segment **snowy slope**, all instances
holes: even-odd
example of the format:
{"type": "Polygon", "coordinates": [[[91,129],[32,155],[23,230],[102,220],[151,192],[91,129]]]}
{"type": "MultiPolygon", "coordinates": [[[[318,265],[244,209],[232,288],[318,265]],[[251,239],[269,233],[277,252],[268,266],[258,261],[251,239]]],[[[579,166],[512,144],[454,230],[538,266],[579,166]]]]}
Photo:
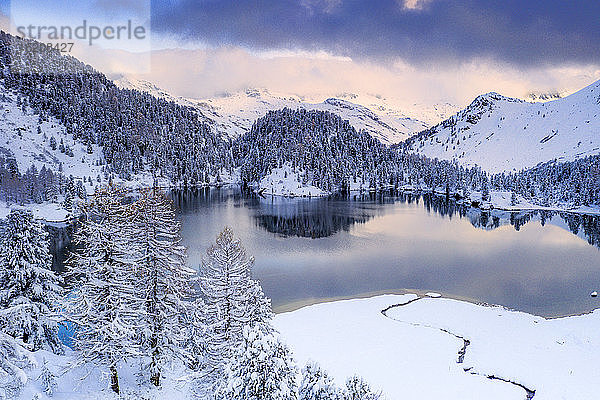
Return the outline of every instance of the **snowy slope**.
{"type": "MultiPolygon", "coordinates": [[[[294,358],[301,368],[309,359],[318,362],[333,378],[338,386],[343,386],[345,379],[355,374],[362,376],[372,387],[384,391],[383,400],[414,399],[472,400],[523,400],[596,399],[600,390],[600,370],[597,365],[600,354],[600,343],[597,333],[600,326],[600,308],[589,314],[548,320],[534,315],[508,310],[498,306],[487,306],[443,298],[429,292],[424,298],[413,294],[387,295],[318,304],[276,315],[273,322],[281,337],[292,349],[294,358]]],[[[24,368],[24,389],[17,399],[115,399],[103,370],[89,366],[70,369],[65,368],[74,360],[74,353],[69,349],[63,357],[41,350],[34,353],[23,351],[32,364],[24,368]],[[45,395],[39,378],[44,358],[56,378],[57,387],[52,397],[45,395]]],[[[123,399],[193,399],[197,380],[178,362],[167,368],[159,390],[140,384],[139,359],[118,366],[123,399]]],[[[5,388],[0,387],[1,396],[5,388]]]]}
{"type": "MultiPolygon", "coordinates": [[[[17,106],[17,95],[7,90],[0,80],[0,139],[0,157],[16,160],[19,171],[23,175],[33,164],[39,172],[43,165],[55,173],[62,171],[65,177],[73,176],[77,180],[90,177],[94,183],[85,183],[83,186],[90,195],[98,184],[97,176],[101,176],[102,183],[105,183],[105,177],[101,170],[103,157],[101,148],[95,144],[91,146],[92,153],[88,153],[88,147],[79,141],[74,140],[72,135],[67,134],[65,127],[54,117],[49,117],[47,121],[39,122],[39,115],[35,114],[31,108],[17,106]],[[72,150],[72,156],[60,151],[59,146],[61,142],[72,150]],[[57,144],[57,148],[53,150],[50,145],[50,141],[53,136],[57,144]],[[38,134],[38,125],[40,129],[38,134]]],[[[49,221],[64,221],[68,213],[61,204],[63,196],[59,196],[56,203],[28,204],[24,207],[31,210],[35,217],[49,221]]],[[[115,176],[114,182],[131,188],[146,187],[152,184],[153,178],[151,172],[145,171],[135,176],[132,181],[124,181],[115,176]]],[[[0,201],[0,219],[4,218],[16,205],[0,201]]],[[[222,180],[227,181],[237,178],[222,174],[222,180]]],[[[160,184],[165,185],[169,183],[159,179],[160,184]]]]}
{"type": "Polygon", "coordinates": [[[408,96],[392,99],[376,95],[349,93],[340,93],[333,96],[340,99],[363,105],[380,115],[387,115],[399,118],[407,117],[417,119],[423,122],[429,126],[433,126],[460,111],[460,107],[450,103],[437,103],[433,104],[417,103],[408,100],[408,96]]]}
{"type": "Polygon", "coordinates": [[[0,83],[0,92],[4,94],[6,98],[0,100],[0,154],[7,158],[12,156],[17,162],[19,170],[22,174],[33,164],[39,170],[44,165],[56,172],[61,164],[63,172],[66,176],[72,175],[76,177],[90,177],[95,178],[100,172],[100,167],[95,165],[101,153],[97,145],[92,146],[93,153],[88,155],[86,146],[79,142],[74,141],[71,135],[67,135],[64,127],[54,117],[39,124],[39,117],[28,107],[23,111],[21,107],[17,106],[17,96],[9,91],[0,83]],[[52,150],[50,146],[50,137],[54,137],[58,145],[61,141],[73,150],[73,157],[69,156],[58,149],[52,150]],[[38,134],[38,124],[42,132],[38,134]]]}
{"type": "MultiPolygon", "coordinates": [[[[77,179],[91,177],[95,185],[97,176],[101,174],[101,167],[95,162],[102,156],[99,146],[93,145],[91,155],[87,151],[87,147],[81,143],[73,140],[72,136],[67,134],[65,128],[59,121],[52,117],[40,123],[39,117],[28,107],[23,108],[17,105],[17,96],[8,90],[0,82],[0,91],[4,96],[0,98],[0,155],[5,158],[16,160],[20,174],[25,173],[33,164],[38,171],[44,166],[54,172],[62,171],[66,177],[72,176],[77,179]],[[60,151],[58,147],[54,150],[50,147],[50,140],[53,136],[58,146],[61,141],[72,150],[73,157],[60,151]]],[[[68,213],[61,204],[62,198],[60,196],[57,203],[29,204],[24,207],[32,211],[35,217],[43,219],[49,222],[64,221],[68,213]]],[[[0,219],[6,218],[11,209],[18,206],[0,201],[0,219]]],[[[84,187],[88,193],[92,193],[94,189],[89,183],[85,183],[84,187]]]]}
{"type": "MultiPolygon", "coordinates": [[[[88,148],[81,141],[73,139],[73,135],[67,134],[66,129],[55,117],[49,117],[47,121],[40,122],[39,117],[29,106],[24,109],[17,105],[17,94],[7,90],[0,80],[0,156],[7,158],[14,158],[17,162],[20,173],[24,173],[32,164],[39,170],[44,165],[56,172],[61,171],[66,177],[83,178],[91,177],[96,185],[95,178],[100,174],[104,183],[104,177],[101,172],[103,156],[101,147],[95,144],[91,146],[92,153],[88,153],[88,148]],[[58,147],[61,142],[72,150],[73,156],[60,151],[58,147]],[[57,148],[53,150],[50,145],[50,141],[53,136],[57,144],[57,148]],[[41,130],[38,134],[38,125],[41,130]]],[[[132,181],[125,181],[116,176],[114,182],[132,188],[137,188],[152,185],[153,181],[152,171],[145,170],[132,177],[132,181]]],[[[223,171],[220,175],[222,183],[229,183],[238,181],[238,176],[231,176],[223,171]]],[[[168,185],[167,179],[159,178],[159,184],[168,185]]],[[[85,184],[88,193],[93,193],[93,188],[85,184]]],[[[215,177],[211,175],[210,180],[214,184],[215,177]]]]}
{"type": "Polygon", "coordinates": [[[412,150],[430,157],[445,159],[454,159],[466,165],[478,165],[491,172],[520,169],[534,166],[539,163],[551,160],[568,161],[581,157],[600,153],[600,80],[591,85],[567,97],[547,102],[530,103],[517,99],[504,97],[496,93],[489,93],[478,97],[466,108],[445,121],[409,140],[412,150]]]}
{"type": "Polygon", "coordinates": [[[411,112],[407,113],[396,110],[383,99],[373,96],[350,94],[346,93],[320,101],[314,98],[307,98],[295,95],[286,95],[273,93],[265,89],[248,89],[244,91],[210,99],[199,100],[173,96],[149,82],[123,77],[114,82],[120,87],[140,90],[185,105],[195,107],[214,126],[217,131],[226,133],[233,138],[249,130],[255,120],[264,116],[268,111],[280,109],[285,107],[295,109],[299,108],[332,112],[347,120],[358,130],[363,129],[385,144],[393,144],[401,141],[456,112],[457,108],[449,104],[436,105],[429,107],[417,104],[410,106],[411,112]]]}

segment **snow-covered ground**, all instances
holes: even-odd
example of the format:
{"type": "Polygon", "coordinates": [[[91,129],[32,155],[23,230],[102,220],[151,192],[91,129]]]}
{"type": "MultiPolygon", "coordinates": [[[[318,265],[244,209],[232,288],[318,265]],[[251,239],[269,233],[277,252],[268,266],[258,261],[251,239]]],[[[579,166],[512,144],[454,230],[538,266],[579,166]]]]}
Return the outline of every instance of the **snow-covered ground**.
{"type": "Polygon", "coordinates": [[[490,201],[482,201],[482,193],[478,191],[470,193],[469,198],[462,201],[467,204],[478,202],[480,208],[484,210],[495,209],[509,211],[529,211],[533,210],[554,211],[561,211],[580,214],[591,214],[595,215],[600,214],[600,207],[596,206],[572,206],[568,204],[559,204],[552,206],[545,206],[533,203],[520,195],[516,195],[516,202],[513,204],[511,200],[512,196],[512,192],[508,191],[490,191],[490,201]]]}
{"type": "MultiPolygon", "coordinates": [[[[73,369],[69,368],[71,363],[75,360],[73,351],[67,350],[66,355],[56,355],[48,351],[40,350],[34,353],[26,352],[31,362],[30,368],[26,369],[26,383],[18,398],[20,400],[29,400],[33,399],[44,400],[53,399],[60,400],[129,399],[133,400],[142,399],[163,400],[193,398],[190,392],[189,376],[191,372],[180,366],[167,370],[160,389],[154,389],[146,385],[141,385],[140,382],[147,381],[147,377],[139,377],[140,365],[134,361],[126,365],[122,365],[118,368],[121,396],[117,396],[110,388],[110,378],[106,372],[91,366],[80,367],[73,369]],[[47,364],[47,368],[54,374],[56,386],[51,396],[45,393],[40,377],[44,360],[47,364]]],[[[0,398],[3,398],[3,388],[0,388],[0,398]]]]}
{"type": "MultiPolygon", "coordinates": [[[[72,176],[79,179],[91,177],[94,183],[97,184],[96,176],[101,175],[101,167],[98,162],[101,156],[101,151],[98,146],[92,145],[89,153],[88,148],[68,135],[63,125],[56,119],[51,117],[46,121],[40,122],[38,117],[30,107],[22,107],[17,104],[17,95],[9,91],[0,82],[0,91],[5,97],[0,100],[0,155],[9,158],[14,158],[21,174],[25,173],[28,168],[34,165],[38,171],[44,166],[55,172],[61,171],[67,177],[72,176]],[[61,143],[72,150],[72,156],[60,151],[59,147],[61,143]],[[50,145],[51,138],[55,139],[57,147],[53,150],[50,145]]],[[[44,219],[49,222],[64,221],[69,213],[60,205],[62,199],[60,195],[57,203],[29,204],[22,208],[30,209],[36,218],[44,219]]],[[[5,218],[12,208],[21,206],[0,201],[0,219],[5,218]]],[[[88,193],[92,193],[94,189],[87,181],[83,186],[88,193]]]]}
{"type": "MultiPolygon", "coordinates": [[[[271,173],[262,178],[254,190],[264,196],[269,195],[275,196],[296,197],[325,197],[333,194],[308,183],[302,183],[303,178],[305,171],[294,171],[288,163],[287,163],[279,168],[274,168],[271,173]]],[[[369,185],[363,181],[359,176],[355,182],[351,180],[349,190],[355,192],[369,191],[369,185]]]]}
{"type": "Polygon", "coordinates": [[[422,136],[412,142],[412,150],[432,158],[454,159],[463,164],[472,166],[476,164],[489,172],[498,172],[508,170],[517,170],[534,166],[539,163],[556,159],[560,161],[569,161],[586,156],[600,153],[600,80],[568,97],[541,103],[531,103],[502,96],[496,93],[489,93],[478,97],[465,109],[432,129],[433,133],[427,136],[422,136]]]}
{"type": "Polygon", "coordinates": [[[58,223],[63,222],[68,218],[69,214],[65,208],[61,204],[48,202],[40,204],[28,204],[24,206],[14,205],[16,204],[8,205],[7,203],[0,201],[0,219],[5,219],[12,209],[29,209],[33,214],[34,218],[43,220],[49,223],[58,223]]]}
{"type": "Polygon", "coordinates": [[[444,298],[420,297],[410,295],[389,295],[319,304],[275,316],[275,326],[294,351],[297,360],[302,364],[309,360],[318,361],[341,386],[348,376],[358,373],[375,387],[383,390],[388,400],[405,399],[470,399],[503,400],[531,398],[537,399],[595,399],[600,391],[600,370],[597,366],[600,355],[600,309],[587,315],[547,320],[543,318],[494,306],[484,306],[444,298]]]}
{"type": "Polygon", "coordinates": [[[287,164],[280,168],[274,168],[271,173],[262,178],[258,185],[257,192],[266,195],[297,197],[319,197],[329,195],[330,193],[310,184],[302,184],[302,177],[305,172],[296,172],[287,164]]]}
{"type": "Polygon", "coordinates": [[[0,100],[0,154],[4,156],[12,156],[17,162],[19,170],[23,174],[33,163],[39,171],[44,165],[54,171],[59,171],[59,165],[62,165],[62,170],[65,176],[72,175],[76,177],[92,177],[93,181],[100,172],[101,167],[96,165],[101,153],[100,148],[95,145],[91,146],[92,153],[88,154],[87,147],[80,142],[74,141],[72,135],[68,135],[65,128],[59,121],[52,117],[39,124],[39,116],[35,114],[32,109],[26,106],[25,111],[17,105],[17,96],[8,90],[0,82],[0,92],[6,96],[6,100],[0,100]],[[73,150],[73,157],[60,151],[58,146],[62,142],[73,150]],[[50,141],[53,136],[56,141],[57,147],[54,151],[50,146],[50,141]]]}
{"type": "Polygon", "coordinates": [[[309,97],[292,94],[275,93],[265,89],[252,89],[207,99],[193,99],[173,96],[150,82],[126,77],[114,81],[119,87],[140,90],[178,103],[196,108],[202,115],[210,121],[217,131],[225,133],[232,137],[237,137],[250,129],[255,120],[264,116],[268,111],[281,109],[285,107],[295,109],[299,108],[332,112],[347,120],[358,130],[363,129],[386,145],[397,143],[422,130],[448,117],[458,111],[458,107],[445,103],[428,106],[421,104],[411,104],[398,108],[386,99],[376,96],[343,93],[332,96],[315,96],[309,97]]]}

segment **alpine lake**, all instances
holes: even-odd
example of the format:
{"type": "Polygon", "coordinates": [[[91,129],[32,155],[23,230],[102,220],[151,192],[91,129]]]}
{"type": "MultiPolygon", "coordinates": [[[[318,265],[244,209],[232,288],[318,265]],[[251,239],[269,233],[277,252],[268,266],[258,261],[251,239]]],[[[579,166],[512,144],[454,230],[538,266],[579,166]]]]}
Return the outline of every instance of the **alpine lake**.
{"type": "MultiPolygon", "coordinates": [[[[181,224],[182,244],[186,246],[189,266],[198,270],[207,251],[225,225],[231,227],[249,255],[254,257],[253,278],[259,280],[265,293],[271,300],[275,312],[287,311],[318,302],[388,293],[420,293],[435,292],[447,297],[481,303],[493,304],[550,318],[585,313],[600,307],[600,297],[591,297],[590,292],[600,290],[600,216],[575,214],[566,212],[482,210],[457,204],[452,199],[432,194],[412,194],[393,191],[321,198],[290,198],[243,193],[237,186],[170,191],[181,224]]],[[[61,271],[71,246],[72,226],[66,228],[49,226],[54,269],[61,271]]]]}
{"type": "Polygon", "coordinates": [[[562,212],[482,210],[457,204],[444,196],[395,192],[356,194],[323,198],[289,198],[243,194],[237,186],[174,191],[170,193],[181,221],[183,243],[188,249],[188,265],[199,269],[207,249],[225,226],[231,227],[249,255],[255,258],[253,277],[259,280],[277,313],[309,304],[336,299],[360,297],[383,293],[438,292],[448,297],[498,305],[546,317],[554,317],[585,313],[600,307],[600,298],[591,297],[590,292],[600,289],[600,217],[562,212]]]}

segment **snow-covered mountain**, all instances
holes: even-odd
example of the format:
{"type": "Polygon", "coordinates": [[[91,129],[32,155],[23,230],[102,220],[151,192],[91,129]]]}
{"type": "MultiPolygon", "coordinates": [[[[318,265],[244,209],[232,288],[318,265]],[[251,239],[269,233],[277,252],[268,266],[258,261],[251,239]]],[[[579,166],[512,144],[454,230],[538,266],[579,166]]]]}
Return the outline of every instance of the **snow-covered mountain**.
{"type": "Polygon", "coordinates": [[[255,120],[264,116],[269,111],[285,108],[297,109],[302,108],[309,110],[328,111],[338,115],[349,122],[358,130],[363,129],[386,145],[398,143],[440,121],[457,111],[457,108],[449,104],[435,105],[430,107],[418,104],[412,106],[409,114],[394,109],[383,99],[373,96],[344,93],[327,99],[321,102],[313,98],[308,98],[295,95],[286,95],[274,93],[266,89],[251,89],[218,97],[200,100],[173,96],[150,82],[123,77],[114,81],[119,87],[140,90],[185,105],[194,107],[213,125],[216,130],[232,137],[236,137],[250,130],[255,120]]]}
{"type": "Polygon", "coordinates": [[[333,97],[352,102],[356,104],[360,104],[372,110],[378,114],[399,117],[410,117],[425,122],[427,125],[432,126],[446,119],[460,110],[459,106],[447,102],[443,103],[428,104],[411,102],[404,98],[389,99],[379,95],[350,93],[338,93],[333,97]]]}
{"type": "Polygon", "coordinates": [[[426,156],[458,161],[466,165],[476,164],[491,172],[520,169],[534,166],[539,163],[556,159],[560,161],[570,161],[581,157],[600,153],[600,80],[591,85],[567,97],[547,102],[530,103],[519,99],[509,98],[492,92],[479,96],[466,108],[450,118],[408,140],[407,143],[410,149],[426,156]]]}

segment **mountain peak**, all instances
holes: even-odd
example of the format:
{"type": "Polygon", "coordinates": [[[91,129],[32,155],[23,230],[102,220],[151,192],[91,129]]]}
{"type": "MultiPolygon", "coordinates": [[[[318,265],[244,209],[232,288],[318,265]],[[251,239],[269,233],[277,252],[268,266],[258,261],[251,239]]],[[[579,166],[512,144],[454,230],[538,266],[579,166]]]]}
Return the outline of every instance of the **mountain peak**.
{"type": "Polygon", "coordinates": [[[269,96],[272,94],[265,88],[246,88],[245,92],[246,96],[250,97],[257,98],[264,96],[269,96]]]}
{"type": "Polygon", "coordinates": [[[471,104],[450,118],[406,141],[407,146],[420,154],[433,158],[455,160],[468,166],[478,165],[491,172],[496,172],[533,167],[540,162],[551,160],[566,161],[600,153],[600,141],[595,133],[600,129],[600,113],[598,107],[600,103],[600,80],[569,96],[546,102],[531,102],[503,96],[495,92],[486,93],[476,97],[471,104]]]}
{"type": "Polygon", "coordinates": [[[478,106],[482,105],[484,106],[498,101],[519,102],[523,102],[523,100],[509,97],[505,96],[493,91],[477,96],[468,107],[474,106],[478,106]]]}

